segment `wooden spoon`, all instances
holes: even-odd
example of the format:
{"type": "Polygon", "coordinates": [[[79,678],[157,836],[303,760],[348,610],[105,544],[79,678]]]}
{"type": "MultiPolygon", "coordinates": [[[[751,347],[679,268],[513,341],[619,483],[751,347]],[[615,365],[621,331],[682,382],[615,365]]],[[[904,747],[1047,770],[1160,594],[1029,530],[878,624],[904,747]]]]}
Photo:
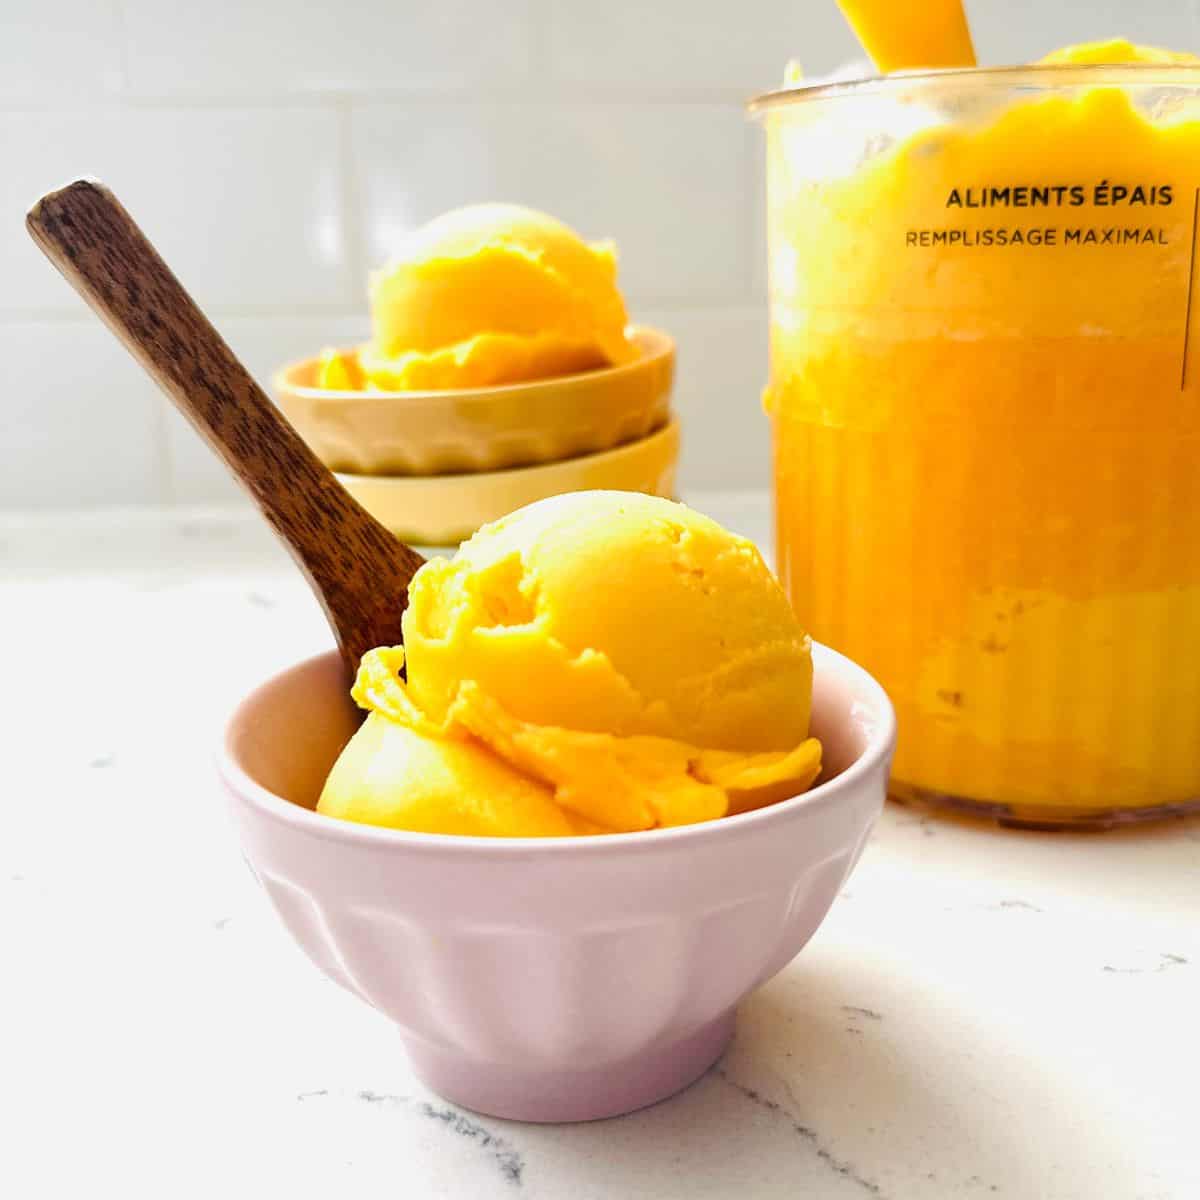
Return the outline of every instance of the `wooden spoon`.
{"type": "Polygon", "coordinates": [[[286,421],[228,347],[115,196],[100,182],[83,178],[42,197],[27,214],[27,227],[40,248],[131,352],[231,470],[288,547],[321,602],[349,671],[356,672],[362,653],[375,646],[399,644],[408,585],[423,559],[359,506],[286,421]]]}

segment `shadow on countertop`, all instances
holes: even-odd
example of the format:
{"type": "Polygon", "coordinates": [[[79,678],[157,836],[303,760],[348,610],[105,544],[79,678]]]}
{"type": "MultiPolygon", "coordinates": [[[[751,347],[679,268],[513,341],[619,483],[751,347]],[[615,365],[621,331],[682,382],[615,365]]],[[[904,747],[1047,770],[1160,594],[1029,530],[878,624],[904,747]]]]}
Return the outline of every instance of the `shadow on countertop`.
{"type": "Polygon", "coordinates": [[[877,969],[865,964],[853,972],[799,966],[743,1003],[734,1042],[722,1061],[684,1093],[638,1113],[588,1125],[541,1127],[492,1122],[522,1149],[535,1195],[585,1197],[665,1196],[770,1199],[777,1197],[878,1197],[888,1199],[1097,1196],[1085,1180],[1103,1179],[1107,1196],[1139,1195],[1135,1163],[1114,1145],[1074,1088],[1066,1092],[1044,1062],[1020,1061],[985,1026],[960,1013],[952,1024],[933,1011],[917,1012],[929,1000],[913,987],[902,1012],[893,1007],[906,990],[904,980],[874,978],[877,969]],[[564,1149],[577,1165],[569,1191],[567,1177],[544,1178],[540,1166],[542,1147],[549,1151],[551,1175],[559,1177],[564,1149]]]}

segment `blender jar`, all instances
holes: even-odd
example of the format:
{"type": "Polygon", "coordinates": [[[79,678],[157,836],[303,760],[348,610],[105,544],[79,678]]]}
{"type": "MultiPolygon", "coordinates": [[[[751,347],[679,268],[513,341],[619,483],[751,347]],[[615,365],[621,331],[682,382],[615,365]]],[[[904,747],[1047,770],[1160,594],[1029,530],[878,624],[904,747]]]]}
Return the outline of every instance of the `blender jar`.
{"type": "Polygon", "coordinates": [[[932,72],[774,92],[752,103],[767,135],[771,366],[765,401],[773,429],[778,569],[798,613],[814,636],[863,663],[889,689],[901,724],[891,792],[899,799],[1035,826],[1103,826],[1200,807],[1200,303],[1194,299],[1200,174],[1200,68],[1141,66],[1016,68],[932,72]]]}

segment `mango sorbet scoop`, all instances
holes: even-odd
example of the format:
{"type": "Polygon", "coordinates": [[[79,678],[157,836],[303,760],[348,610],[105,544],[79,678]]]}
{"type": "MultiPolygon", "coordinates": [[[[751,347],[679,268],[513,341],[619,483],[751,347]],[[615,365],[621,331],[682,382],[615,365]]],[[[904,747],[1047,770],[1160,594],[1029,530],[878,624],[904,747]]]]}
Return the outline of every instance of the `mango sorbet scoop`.
{"type": "Polygon", "coordinates": [[[326,351],[322,364],[321,386],[334,389],[431,390],[501,386],[623,364],[636,357],[636,348],[626,335],[627,313],[617,282],[616,250],[611,242],[588,243],[567,226],[544,213],[517,205],[490,203],[456,209],[411,232],[388,264],[370,276],[372,338],[354,351],[326,351]]]}
{"type": "Polygon", "coordinates": [[[330,773],[317,810],[334,817],[416,831],[501,836],[546,836],[632,831],[710,820],[775,802],[807,789],[820,770],[820,743],[808,736],[812,681],[810,642],[754,545],[678,504],[634,493],[584,492],[544,500],[480,530],[453,558],[430,561],[414,576],[403,621],[404,648],[381,648],[365,656],[352,694],[369,715],[330,773]]]}

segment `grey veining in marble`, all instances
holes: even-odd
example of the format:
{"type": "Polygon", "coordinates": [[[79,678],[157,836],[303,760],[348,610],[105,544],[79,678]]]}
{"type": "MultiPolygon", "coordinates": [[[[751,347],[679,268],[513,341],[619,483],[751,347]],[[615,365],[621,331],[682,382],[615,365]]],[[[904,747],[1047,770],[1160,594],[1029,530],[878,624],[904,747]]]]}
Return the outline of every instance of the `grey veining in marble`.
{"type": "MultiPolygon", "coordinates": [[[[122,518],[6,520],[0,525],[0,600],[3,604],[5,802],[0,807],[0,928],[4,950],[0,1060],[6,1111],[0,1194],[35,1200],[110,1192],[127,1196],[390,1196],[554,1200],[880,1197],[884,1200],[1195,1200],[1200,1194],[1195,1098],[1200,1087],[1200,820],[1102,835],[1044,835],[947,824],[892,806],[826,923],[799,959],[742,1006],[735,1043],[717,1068],[675,1099],[621,1120],[566,1127],[522,1126],[460,1111],[420,1086],[385,1020],[322,978],[292,946],[242,864],[211,773],[211,749],[228,705],[265,673],[329,643],[319,612],[283,554],[253,522],[237,516],[131,514],[122,518]]],[[[701,503],[761,539],[766,529],[763,501],[745,497],[701,503]]]]}

